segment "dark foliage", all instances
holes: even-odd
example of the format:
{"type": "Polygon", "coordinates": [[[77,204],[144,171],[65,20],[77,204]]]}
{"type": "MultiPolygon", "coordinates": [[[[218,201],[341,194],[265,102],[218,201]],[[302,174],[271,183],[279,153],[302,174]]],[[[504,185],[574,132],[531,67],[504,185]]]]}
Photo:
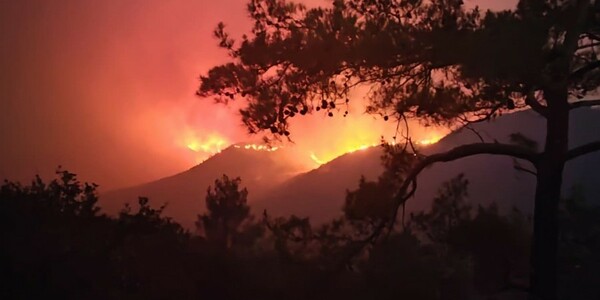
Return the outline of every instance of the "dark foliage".
{"type": "Polygon", "coordinates": [[[239,186],[241,182],[241,178],[230,179],[224,174],[221,179],[215,180],[214,187],[209,187],[205,201],[208,213],[198,217],[196,225],[210,243],[219,248],[218,251],[225,251],[231,249],[234,245],[241,244],[249,245],[257,236],[261,235],[261,228],[253,225],[247,200],[248,191],[245,189],[240,190],[239,186]]]}
{"type": "MultiPolygon", "coordinates": [[[[138,208],[125,207],[117,217],[108,217],[98,211],[95,186],[78,182],[74,174],[60,170],[58,178],[46,184],[38,177],[28,186],[6,181],[0,189],[0,218],[2,225],[1,271],[3,280],[2,299],[60,298],[65,299],[243,299],[398,299],[467,299],[484,296],[515,295],[527,287],[530,223],[518,210],[502,215],[495,206],[473,209],[467,203],[467,183],[461,175],[442,187],[430,210],[413,215],[403,228],[389,229],[385,238],[372,241],[368,239],[376,228],[377,206],[362,202],[376,203],[390,192],[381,186],[363,180],[358,191],[349,192],[345,216],[319,228],[312,227],[308,219],[295,217],[271,219],[265,215],[265,222],[255,222],[248,212],[245,189],[240,189],[240,180],[223,177],[207,192],[206,203],[210,212],[200,217],[202,224],[229,224],[230,242],[224,247],[224,237],[208,233],[200,236],[187,232],[172,220],[161,215],[164,207],[152,208],[147,198],[140,198],[138,208]]],[[[597,279],[600,223],[600,210],[586,206],[576,194],[564,202],[561,216],[564,229],[561,235],[561,293],[564,299],[589,299],[589,295],[598,295],[597,279]]]]}

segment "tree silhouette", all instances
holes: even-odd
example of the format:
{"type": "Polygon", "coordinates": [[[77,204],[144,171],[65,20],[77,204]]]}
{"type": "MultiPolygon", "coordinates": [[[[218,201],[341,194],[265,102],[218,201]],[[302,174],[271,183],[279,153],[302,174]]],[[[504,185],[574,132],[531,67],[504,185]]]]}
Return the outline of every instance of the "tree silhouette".
{"type": "Polygon", "coordinates": [[[181,272],[183,262],[182,249],[189,243],[189,237],[179,225],[168,218],[161,216],[162,208],[154,209],[149,206],[147,199],[141,197],[137,211],[127,207],[115,218],[104,215],[96,204],[98,199],[95,184],[81,183],[72,172],[57,171],[57,178],[45,183],[38,175],[29,185],[6,181],[0,187],[0,215],[3,246],[0,250],[0,271],[6,287],[0,294],[3,299],[25,299],[49,297],[63,299],[150,298],[183,297],[190,292],[190,285],[181,272]]]}
{"type": "Polygon", "coordinates": [[[600,104],[600,99],[591,99],[600,82],[600,2],[591,0],[520,0],[516,10],[482,14],[479,10],[465,10],[462,0],[404,1],[370,0],[336,0],[331,7],[308,9],[302,5],[276,0],[251,0],[248,6],[254,25],[250,36],[244,36],[238,44],[226,33],[221,23],[214,33],[234,61],[212,68],[202,80],[198,95],[213,96],[222,103],[244,97],[248,104],[241,112],[242,119],[252,133],[267,131],[276,136],[289,136],[288,121],[296,116],[323,110],[330,116],[340,113],[345,115],[350,90],[361,85],[369,87],[370,112],[380,114],[387,121],[391,116],[400,122],[410,118],[452,126],[468,126],[514,110],[531,109],[547,120],[547,134],[541,152],[521,145],[482,142],[460,146],[443,153],[417,157],[401,179],[390,221],[394,221],[398,210],[415,188],[418,175],[424,168],[438,162],[447,162],[474,155],[485,154],[509,156],[532,163],[537,177],[532,255],[531,293],[541,299],[555,299],[557,285],[558,213],[564,167],[567,162],[600,149],[600,140],[569,149],[569,114],[571,110],[600,104]]]}
{"type": "Polygon", "coordinates": [[[522,260],[528,253],[530,232],[528,223],[525,218],[518,210],[514,209],[507,215],[500,215],[496,203],[486,207],[479,206],[475,212],[466,202],[468,182],[462,174],[443,184],[433,202],[429,211],[411,215],[410,226],[414,231],[424,235],[424,240],[432,242],[448,262],[468,256],[473,267],[472,276],[473,285],[483,294],[493,294],[508,290],[523,290],[523,278],[528,264],[522,260]]]}
{"type": "Polygon", "coordinates": [[[444,183],[438,194],[438,196],[434,198],[431,211],[427,213],[422,213],[411,216],[412,220],[416,227],[422,231],[427,232],[427,238],[438,243],[447,243],[451,232],[467,220],[470,220],[471,208],[466,202],[468,181],[463,176],[465,175],[461,174],[449,182],[444,183]]]}
{"type": "Polygon", "coordinates": [[[99,209],[96,205],[98,199],[95,184],[81,183],[74,174],[60,169],[55,179],[45,183],[38,175],[29,185],[6,181],[0,188],[0,215],[3,246],[0,252],[2,277],[7,279],[2,294],[5,298],[37,298],[46,296],[62,298],[67,295],[73,297],[86,298],[94,292],[94,288],[105,285],[109,269],[105,261],[98,253],[102,253],[105,248],[106,236],[101,228],[107,224],[107,219],[99,213],[99,209]],[[93,268],[97,272],[93,275],[88,270],[93,268]]]}
{"type": "MultiPolygon", "coordinates": [[[[95,185],[80,183],[72,173],[60,171],[56,180],[45,182],[37,177],[29,186],[7,181],[0,187],[0,227],[3,244],[0,248],[0,271],[6,287],[0,291],[2,299],[22,299],[50,297],[72,299],[142,299],[195,298],[238,299],[249,296],[264,299],[397,299],[399,295],[412,299],[459,299],[514,295],[514,288],[521,289],[526,279],[530,224],[517,210],[502,215],[494,205],[472,209],[466,203],[467,182],[461,175],[443,185],[430,209],[412,216],[401,232],[392,228],[381,241],[362,248],[360,240],[369,240],[381,215],[378,208],[361,201],[374,201],[390,191],[365,181],[356,192],[348,192],[346,215],[319,227],[312,227],[308,219],[295,217],[266,220],[272,231],[260,240],[262,248],[242,240],[254,223],[247,217],[233,232],[231,241],[235,248],[223,250],[222,238],[210,240],[190,234],[170,218],[162,216],[164,206],[154,209],[147,198],[140,198],[136,206],[126,206],[117,217],[103,215],[96,207],[95,185]],[[244,252],[236,251],[243,248],[255,250],[244,252]]],[[[598,288],[600,209],[586,205],[579,193],[561,202],[560,296],[566,299],[597,299],[600,292],[598,288]]],[[[220,178],[226,191],[239,191],[239,181],[220,178]]],[[[219,199],[217,189],[209,189],[210,199],[219,199]]],[[[242,200],[232,207],[245,207],[242,200]]]]}
{"type": "Polygon", "coordinates": [[[389,188],[383,184],[383,181],[371,182],[366,181],[364,177],[361,177],[358,189],[347,192],[346,201],[344,207],[344,214],[347,219],[378,220],[383,218],[387,218],[393,202],[391,198],[393,194],[389,188]]]}
{"type": "Polygon", "coordinates": [[[562,202],[559,216],[561,224],[560,240],[559,247],[560,276],[563,282],[558,294],[566,298],[592,299],[600,297],[600,289],[597,284],[600,280],[600,257],[597,253],[600,253],[600,207],[587,204],[580,188],[575,188],[562,202]]]}
{"type": "Polygon", "coordinates": [[[248,192],[245,188],[240,190],[241,178],[230,179],[227,175],[223,175],[221,179],[215,180],[214,187],[209,186],[205,200],[207,213],[198,217],[196,224],[197,228],[203,231],[208,241],[215,243],[221,249],[230,249],[242,223],[250,217],[249,213],[250,209],[247,203],[247,198],[248,192]]]}

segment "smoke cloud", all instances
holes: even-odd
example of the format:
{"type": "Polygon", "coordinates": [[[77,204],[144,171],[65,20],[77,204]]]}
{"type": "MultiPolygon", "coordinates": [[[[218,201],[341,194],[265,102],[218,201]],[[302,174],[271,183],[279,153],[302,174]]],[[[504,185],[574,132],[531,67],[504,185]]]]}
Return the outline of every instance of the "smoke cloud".
{"type": "MultiPolygon", "coordinates": [[[[199,76],[213,66],[227,61],[227,54],[217,48],[211,33],[218,22],[223,21],[232,33],[241,34],[248,31],[251,24],[246,15],[246,0],[225,0],[217,1],[187,0],[165,1],[160,0],[90,1],[68,0],[55,1],[22,0],[0,2],[0,98],[0,178],[26,181],[36,174],[50,176],[58,165],[82,175],[82,179],[99,183],[103,189],[111,189],[149,181],[188,169],[214,152],[236,142],[253,140],[242,126],[236,108],[213,104],[210,99],[201,99],[195,96],[199,76]]],[[[293,125],[295,145],[298,157],[310,165],[310,154],[325,161],[350,148],[379,141],[380,136],[390,136],[389,126],[362,113],[362,108],[356,106],[347,118],[328,118],[324,115],[314,115],[293,125]]],[[[423,129],[422,136],[434,134],[435,130],[423,129]]],[[[325,1],[305,1],[310,5],[317,5],[325,1]]],[[[481,1],[489,4],[501,1],[481,1]]]]}

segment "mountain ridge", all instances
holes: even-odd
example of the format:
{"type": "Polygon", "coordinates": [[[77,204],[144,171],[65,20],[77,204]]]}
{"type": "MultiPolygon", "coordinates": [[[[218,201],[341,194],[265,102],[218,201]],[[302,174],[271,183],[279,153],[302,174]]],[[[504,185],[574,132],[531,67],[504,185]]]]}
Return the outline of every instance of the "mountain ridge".
{"type": "MultiPolygon", "coordinates": [[[[241,176],[242,185],[249,189],[249,203],[256,214],[265,209],[274,215],[291,215],[308,216],[318,224],[340,215],[346,191],[357,187],[361,175],[375,181],[383,169],[380,163],[381,147],[375,147],[344,154],[314,169],[304,172],[284,164],[289,163],[279,151],[267,152],[237,149],[233,146],[186,171],[145,184],[102,195],[101,201],[122,206],[126,198],[131,202],[136,200],[138,196],[148,196],[154,205],[169,202],[165,213],[188,226],[192,226],[197,214],[204,212],[203,201],[207,187],[223,174],[233,177],[241,176]]],[[[462,172],[470,182],[470,198],[480,204],[499,203],[504,207],[515,206],[524,211],[532,212],[535,179],[531,174],[515,171],[513,158],[487,155],[479,155],[451,162],[437,164],[425,170],[419,178],[419,188],[414,198],[407,203],[407,211],[413,211],[427,208],[442,183],[462,172]]],[[[502,116],[492,121],[476,124],[472,126],[486,142],[510,142],[509,134],[518,132],[542,145],[545,133],[545,120],[532,111],[524,111],[502,116]]],[[[565,190],[579,182],[589,190],[586,195],[598,198],[600,194],[600,167],[600,152],[569,163],[565,170],[565,190]]],[[[571,131],[571,147],[577,146],[600,137],[600,111],[593,108],[573,111],[571,131]]],[[[421,148],[424,154],[442,152],[462,144],[480,142],[479,136],[464,128],[450,134],[434,144],[421,148]]]]}

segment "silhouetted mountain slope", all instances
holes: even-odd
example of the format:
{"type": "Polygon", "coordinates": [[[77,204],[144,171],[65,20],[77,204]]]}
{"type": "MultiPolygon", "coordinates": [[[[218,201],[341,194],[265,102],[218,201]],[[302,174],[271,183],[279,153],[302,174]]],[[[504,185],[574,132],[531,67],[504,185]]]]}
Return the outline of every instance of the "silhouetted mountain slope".
{"type": "MultiPolygon", "coordinates": [[[[339,215],[345,198],[346,189],[355,189],[362,174],[368,179],[375,180],[382,170],[379,158],[383,152],[378,147],[342,156],[317,169],[290,179],[272,192],[265,199],[253,205],[258,209],[268,209],[270,214],[277,215],[295,214],[301,216],[310,216],[315,222],[322,222],[339,215]]],[[[469,193],[471,201],[482,204],[496,202],[503,208],[514,206],[528,212],[532,211],[535,182],[535,176],[514,169],[513,159],[509,157],[481,155],[446,163],[439,163],[425,170],[419,178],[417,194],[407,204],[407,211],[421,210],[427,208],[442,183],[463,172],[470,182],[469,193]]],[[[530,110],[499,117],[493,121],[473,125],[473,127],[486,142],[500,141],[508,144],[510,134],[518,132],[538,142],[540,149],[545,135],[545,120],[530,110]]],[[[565,172],[564,188],[568,189],[576,184],[582,186],[589,201],[600,201],[600,153],[595,153],[568,163],[565,172]]],[[[571,146],[577,146],[600,138],[600,110],[582,109],[572,112],[571,131],[571,146]]],[[[423,148],[423,153],[435,153],[448,150],[459,145],[480,141],[479,137],[470,130],[461,130],[446,137],[434,145],[423,148]]],[[[528,163],[522,162],[523,166],[530,167],[528,163]]]]}
{"type": "Polygon", "coordinates": [[[184,226],[192,227],[198,214],[205,211],[205,205],[204,200],[208,186],[214,184],[214,180],[225,174],[231,177],[242,177],[242,186],[249,188],[249,200],[254,199],[299,172],[297,166],[293,166],[277,151],[273,152],[257,151],[249,149],[237,148],[232,146],[217,154],[200,164],[184,172],[152,182],[128,188],[102,193],[100,199],[101,206],[109,213],[117,213],[126,203],[135,204],[139,196],[149,197],[151,205],[156,207],[166,203],[165,215],[173,217],[184,226]]]}
{"type": "Polygon", "coordinates": [[[259,201],[253,204],[253,208],[259,211],[266,209],[271,214],[279,216],[285,216],[293,214],[300,216],[310,216],[312,220],[326,221],[340,214],[346,191],[356,189],[361,175],[370,180],[375,180],[382,173],[381,158],[382,152],[380,148],[371,148],[343,155],[316,169],[296,176],[285,182],[272,191],[259,201]]]}
{"type": "MultiPolygon", "coordinates": [[[[250,204],[257,214],[266,208],[271,215],[288,215],[309,216],[316,222],[323,222],[340,215],[346,191],[357,188],[361,174],[370,180],[376,180],[382,170],[380,159],[383,149],[376,147],[343,155],[309,172],[297,174],[298,167],[288,165],[289,161],[281,151],[261,152],[231,147],[185,172],[153,182],[134,187],[101,194],[101,204],[110,212],[117,212],[126,202],[135,203],[138,196],[148,196],[154,206],[168,203],[166,215],[171,216],[188,228],[192,226],[197,214],[204,211],[204,199],[207,187],[223,174],[242,177],[242,185],[248,188],[250,204]]],[[[496,202],[503,208],[515,206],[525,211],[531,212],[535,183],[535,177],[530,174],[514,170],[513,158],[500,156],[480,155],[446,163],[439,163],[425,170],[419,178],[417,192],[407,205],[408,212],[428,208],[442,183],[461,173],[470,181],[469,190],[470,199],[474,204],[496,202]]],[[[509,135],[518,132],[538,142],[540,149],[545,135],[545,120],[530,110],[499,117],[495,121],[476,124],[472,126],[486,142],[509,142],[509,135]]],[[[576,184],[583,186],[589,201],[600,202],[600,153],[595,153],[568,163],[565,172],[565,190],[576,184]]],[[[572,112],[571,133],[571,147],[600,139],[600,110],[590,109],[580,109],[572,112]]],[[[459,145],[480,141],[479,137],[470,130],[462,130],[449,135],[438,142],[422,149],[425,154],[435,153],[448,150],[459,145]]]]}

